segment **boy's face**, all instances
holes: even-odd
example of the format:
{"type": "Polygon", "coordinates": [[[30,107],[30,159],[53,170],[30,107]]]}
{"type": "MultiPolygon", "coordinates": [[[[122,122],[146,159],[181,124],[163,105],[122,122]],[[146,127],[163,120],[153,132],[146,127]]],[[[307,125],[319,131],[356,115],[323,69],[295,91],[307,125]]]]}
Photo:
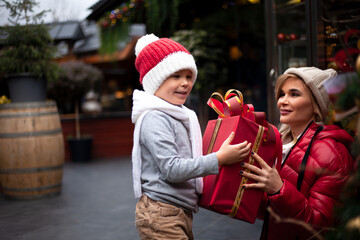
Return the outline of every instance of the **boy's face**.
{"type": "Polygon", "coordinates": [[[184,69],[174,73],[165,80],[155,93],[155,97],[156,96],[172,104],[176,105],[180,105],[184,104],[193,87],[192,76],[192,72],[188,69],[184,69]]]}

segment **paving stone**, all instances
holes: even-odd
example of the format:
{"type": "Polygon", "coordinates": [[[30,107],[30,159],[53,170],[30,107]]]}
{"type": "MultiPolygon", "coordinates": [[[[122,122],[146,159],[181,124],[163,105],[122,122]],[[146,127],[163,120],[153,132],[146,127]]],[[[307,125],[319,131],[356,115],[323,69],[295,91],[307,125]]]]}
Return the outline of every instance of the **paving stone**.
{"type": "MultiPolygon", "coordinates": [[[[134,216],[136,200],[133,196],[131,170],[131,158],[100,159],[87,163],[78,163],[66,162],[64,169],[62,192],[59,196],[35,200],[23,201],[6,200],[0,192],[0,240],[7,240],[134,240],[139,239],[134,222],[134,216]]],[[[208,211],[201,208],[198,213],[194,214],[193,231],[196,240],[253,240],[258,239],[261,231],[262,221],[258,221],[254,224],[250,224],[208,211]]]]}

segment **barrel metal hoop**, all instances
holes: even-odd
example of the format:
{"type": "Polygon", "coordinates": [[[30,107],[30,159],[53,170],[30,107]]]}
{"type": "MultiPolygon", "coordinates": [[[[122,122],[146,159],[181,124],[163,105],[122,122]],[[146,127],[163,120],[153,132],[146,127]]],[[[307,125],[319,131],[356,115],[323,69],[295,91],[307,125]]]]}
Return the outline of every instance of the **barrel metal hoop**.
{"type": "Polygon", "coordinates": [[[48,171],[52,171],[62,169],[64,166],[64,164],[63,164],[56,166],[44,167],[34,168],[16,169],[0,169],[0,174],[14,174],[31,173],[35,173],[48,171]]]}
{"type": "Polygon", "coordinates": [[[0,114],[0,118],[9,118],[26,117],[33,117],[42,116],[53,115],[57,115],[58,117],[58,112],[56,111],[51,111],[47,112],[28,112],[16,114],[0,114]]]}
{"type": "Polygon", "coordinates": [[[60,184],[50,185],[41,187],[29,188],[14,188],[2,187],[4,191],[13,192],[26,192],[41,191],[48,190],[61,187],[62,186],[61,182],[60,184]]]}
{"type": "Polygon", "coordinates": [[[60,195],[61,191],[62,190],[58,190],[58,191],[46,193],[45,194],[27,195],[7,195],[5,192],[4,196],[6,199],[11,200],[32,200],[44,198],[48,197],[52,197],[60,195]]]}
{"type": "Polygon", "coordinates": [[[10,138],[27,137],[32,137],[39,136],[50,135],[55,134],[62,133],[62,129],[60,128],[57,129],[44,131],[28,132],[10,133],[4,133],[0,134],[0,138],[10,138]]]}
{"type": "Polygon", "coordinates": [[[20,109],[37,108],[52,107],[56,106],[55,102],[53,101],[39,101],[35,102],[17,103],[0,104],[0,109],[20,109]]]}

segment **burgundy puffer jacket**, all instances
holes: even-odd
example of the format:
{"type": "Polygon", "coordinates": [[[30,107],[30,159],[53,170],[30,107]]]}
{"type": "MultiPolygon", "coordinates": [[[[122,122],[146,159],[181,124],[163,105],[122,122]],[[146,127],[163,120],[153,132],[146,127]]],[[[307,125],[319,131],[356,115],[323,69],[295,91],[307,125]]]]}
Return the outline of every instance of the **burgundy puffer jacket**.
{"type": "MultiPolygon", "coordinates": [[[[314,137],[314,134],[320,125],[313,122],[308,127],[305,132],[291,150],[282,167],[280,175],[284,183],[279,194],[271,196],[264,195],[264,199],[271,207],[282,219],[291,218],[301,220],[309,224],[317,230],[321,229],[321,227],[329,227],[334,224],[333,211],[334,206],[338,203],[339,196],[343,186],[353,168],[353,162],[349,150],[350,145],[353,140],[351,136],[344,130],[336,126],[323,126],[323,129],[314,137]],[[301,187],[301,191],[298,191],[297,186],[300,165],[312,138],[314,138],[311,146],[301,187]]],[[[262,239],[290,240],[291,239],[306,239],[313,235],[298,225],[287,223],[276,223],[274,218],[270,215],[268,219],[268,224],[264,223],[262,239]]]]}

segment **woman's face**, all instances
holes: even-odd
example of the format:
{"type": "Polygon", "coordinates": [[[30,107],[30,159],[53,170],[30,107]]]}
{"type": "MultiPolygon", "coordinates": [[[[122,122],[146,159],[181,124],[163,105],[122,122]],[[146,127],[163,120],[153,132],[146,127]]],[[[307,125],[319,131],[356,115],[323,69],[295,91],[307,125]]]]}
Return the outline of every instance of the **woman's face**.
{"type": "Polygon", "coordinates": [[[311,98],[311,92],[302,80],[297,78],[288,78],[285,82],[281,89],[277,105],[280,111],[280,122],[289,125],[296,136],[300,135],[307,126],[310,121],[314,120],[314,109],[313,104],[311,98]]]}

